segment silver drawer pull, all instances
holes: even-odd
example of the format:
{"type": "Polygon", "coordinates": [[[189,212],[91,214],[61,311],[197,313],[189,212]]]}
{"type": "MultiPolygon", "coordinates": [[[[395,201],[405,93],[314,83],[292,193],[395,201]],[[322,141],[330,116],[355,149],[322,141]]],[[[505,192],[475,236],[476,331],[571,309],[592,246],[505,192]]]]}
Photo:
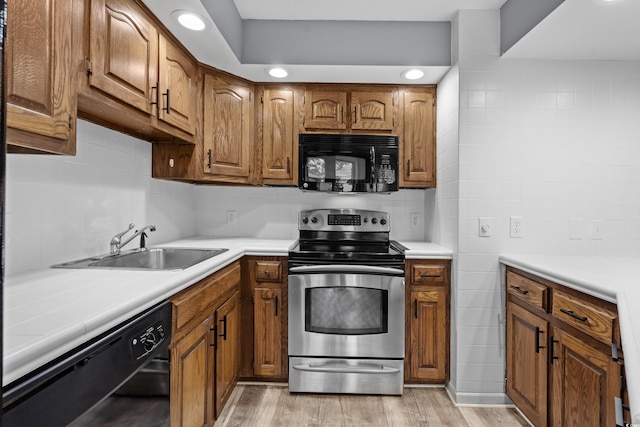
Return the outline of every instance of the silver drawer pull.
{"type": "Polygon", "coordinates": [[[572,310],[560,309],[561,312],[573,318],[582,322],[587,323],[588,321],[588,319],[589,318],[580,316],[574,313],[572,310]]]}
{"type": "Polygon", "coordinates": [[[299,365],[294,365],[293,369],[310,372],[339,373],[373,374],[392,374],[399,373],[400,369],[387,367],[380,365],[375,366],[370,365],[366,367],[359,368],[355,366],[343,365],[316,365],[303,364],[299,365]]]}

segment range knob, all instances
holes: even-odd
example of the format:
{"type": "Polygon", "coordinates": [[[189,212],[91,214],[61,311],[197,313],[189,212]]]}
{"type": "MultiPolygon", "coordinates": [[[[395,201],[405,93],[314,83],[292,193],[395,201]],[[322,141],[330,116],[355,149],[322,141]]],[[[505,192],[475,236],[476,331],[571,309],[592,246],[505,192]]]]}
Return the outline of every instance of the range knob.
{"type": "Polygon", "coordinates": [[[305,224],[306,224],[310,221],[309,220],[307,217],[303,217],[302,219],[302,223],[305,224]]]}
{"type": "Polygon", "coordinates": [[[312,217],[311,220],[312,223],[315,224],[319,221],[318,220],[317,217],[312,217]]]}
{"type": "Polygon", "coordinates": [[[377,224],[378,221],[377,218],[376,219],[375,217],[371,219],[371,223],[373,224],[377,224]]]}
{"type": "Polygon", "coordinates": [[[369,221],[368,217],[365,217],[363,220],[364,223],[368,223],[369,221]]]}
{"type": "Polygon", "coordinates": [[[382,225],[386,225],[387,221],[387,220],[383,218],[380,220],[380,224],[382,225]]]}

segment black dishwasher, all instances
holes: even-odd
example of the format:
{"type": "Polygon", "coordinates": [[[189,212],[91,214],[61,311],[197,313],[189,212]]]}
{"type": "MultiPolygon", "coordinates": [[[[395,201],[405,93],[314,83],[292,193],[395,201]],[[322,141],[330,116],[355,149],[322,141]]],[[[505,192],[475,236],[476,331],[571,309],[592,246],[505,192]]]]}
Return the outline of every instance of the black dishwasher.
{"type": "Polygon", "coordinates": [[[159,354],[166,354],[171,334],[171,302],[163,302],[134,317],[83,345],[59,357],[36,371],[5,386],[3,390],[3,406],[2,423],[3,427],[56,426],[65,426],[104,399],[159,354]]]}

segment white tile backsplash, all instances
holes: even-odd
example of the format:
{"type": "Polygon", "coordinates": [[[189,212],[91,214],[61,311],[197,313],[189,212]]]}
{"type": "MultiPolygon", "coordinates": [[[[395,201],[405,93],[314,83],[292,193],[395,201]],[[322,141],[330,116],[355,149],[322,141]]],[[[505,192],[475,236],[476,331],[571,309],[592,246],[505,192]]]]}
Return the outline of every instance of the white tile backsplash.
{"type": "MultiPolygon", "coordinates": [[[[123,230],[132,222],[140,227],[149,224],[156,224],[157,231],[149,235],[148,243],[154,244],[195,234],[194,191],[191,185],[151,179],[151,144],[87,122],[79,120],[77,124],[77,155],[72,157],[45,155],[40,156],[11,154],[7,156],[6,194],[6,273],[11,274],[30,269],[39,268],[74,259],[108,252],[110,238],[116,233],[123,230]]],[[[133,248],[138,242],[131,242],[133,248]]]]}
{"type": "MultiPolygon", "coordinates": [[[[625,256],[640,257],[640,203],[640,148],[640,62],[506,60],[499,57],[497,38],[497,11],[461,11],[454,23],[460,38],[457,48],[459,59],[459,122],[458,156],[448,171],[457,172],[457,177],[448,175],[447,182],[458,186],[457,232],[446,230],[456,240],[452,248],[455,252],[453,277],[452,326],[458,331],[451,345],[456,347],[456,360],[452,360],[452,382],[459,401],[480,403],[482,393],[503,393],[504,345],[500,340],[504,329],[504,302],[498,255],[507,252],[625,256]],[[525,234],[523,239],[509,238],[509,216],[524,217],[525,234]],[[491,238],[478,237],[478,217],[491,217],[494,225],[491,238]],[[591,240],[588,226],[595,219],[604,223],[604,240],[591,240]],[[569,218],[581,218],[581,240],[570,240],[569,218]],[[486,372],[481,379],[477,371],[486,372]]],[[[439,88],[439,105],[455,103],[440,99],[457,95],[439,88]]],[[[445,235],[444,221],[440,220],[433,235],[445,235]]],[[[439,190],[444,170],[438,167],[439,190]]],[[[436,210],[441,210],[444,200],[438,198],[436,210]]]]}

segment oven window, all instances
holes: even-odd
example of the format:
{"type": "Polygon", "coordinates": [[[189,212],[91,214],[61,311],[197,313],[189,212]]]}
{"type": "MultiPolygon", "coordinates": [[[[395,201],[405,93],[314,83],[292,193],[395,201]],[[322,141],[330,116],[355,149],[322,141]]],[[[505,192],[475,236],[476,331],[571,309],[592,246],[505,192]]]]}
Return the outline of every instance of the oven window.
{"type": "Polygon", "coordinates": [[[318,181],[322,182],[326,180],[342,182],[353,181],[364,181],[366,173],[366,160],[362,158],[350,156],[343,156],[328,155],[324,156],[307,157],[306,162],[306,181],[318,181]]]}
{"type": "Polygon", "coordinates": [[[379,334],[388,332],[388,290],[354,287],[321,287],[305,289],[305,331],[328,334],[353,335],[379,334]]]}

